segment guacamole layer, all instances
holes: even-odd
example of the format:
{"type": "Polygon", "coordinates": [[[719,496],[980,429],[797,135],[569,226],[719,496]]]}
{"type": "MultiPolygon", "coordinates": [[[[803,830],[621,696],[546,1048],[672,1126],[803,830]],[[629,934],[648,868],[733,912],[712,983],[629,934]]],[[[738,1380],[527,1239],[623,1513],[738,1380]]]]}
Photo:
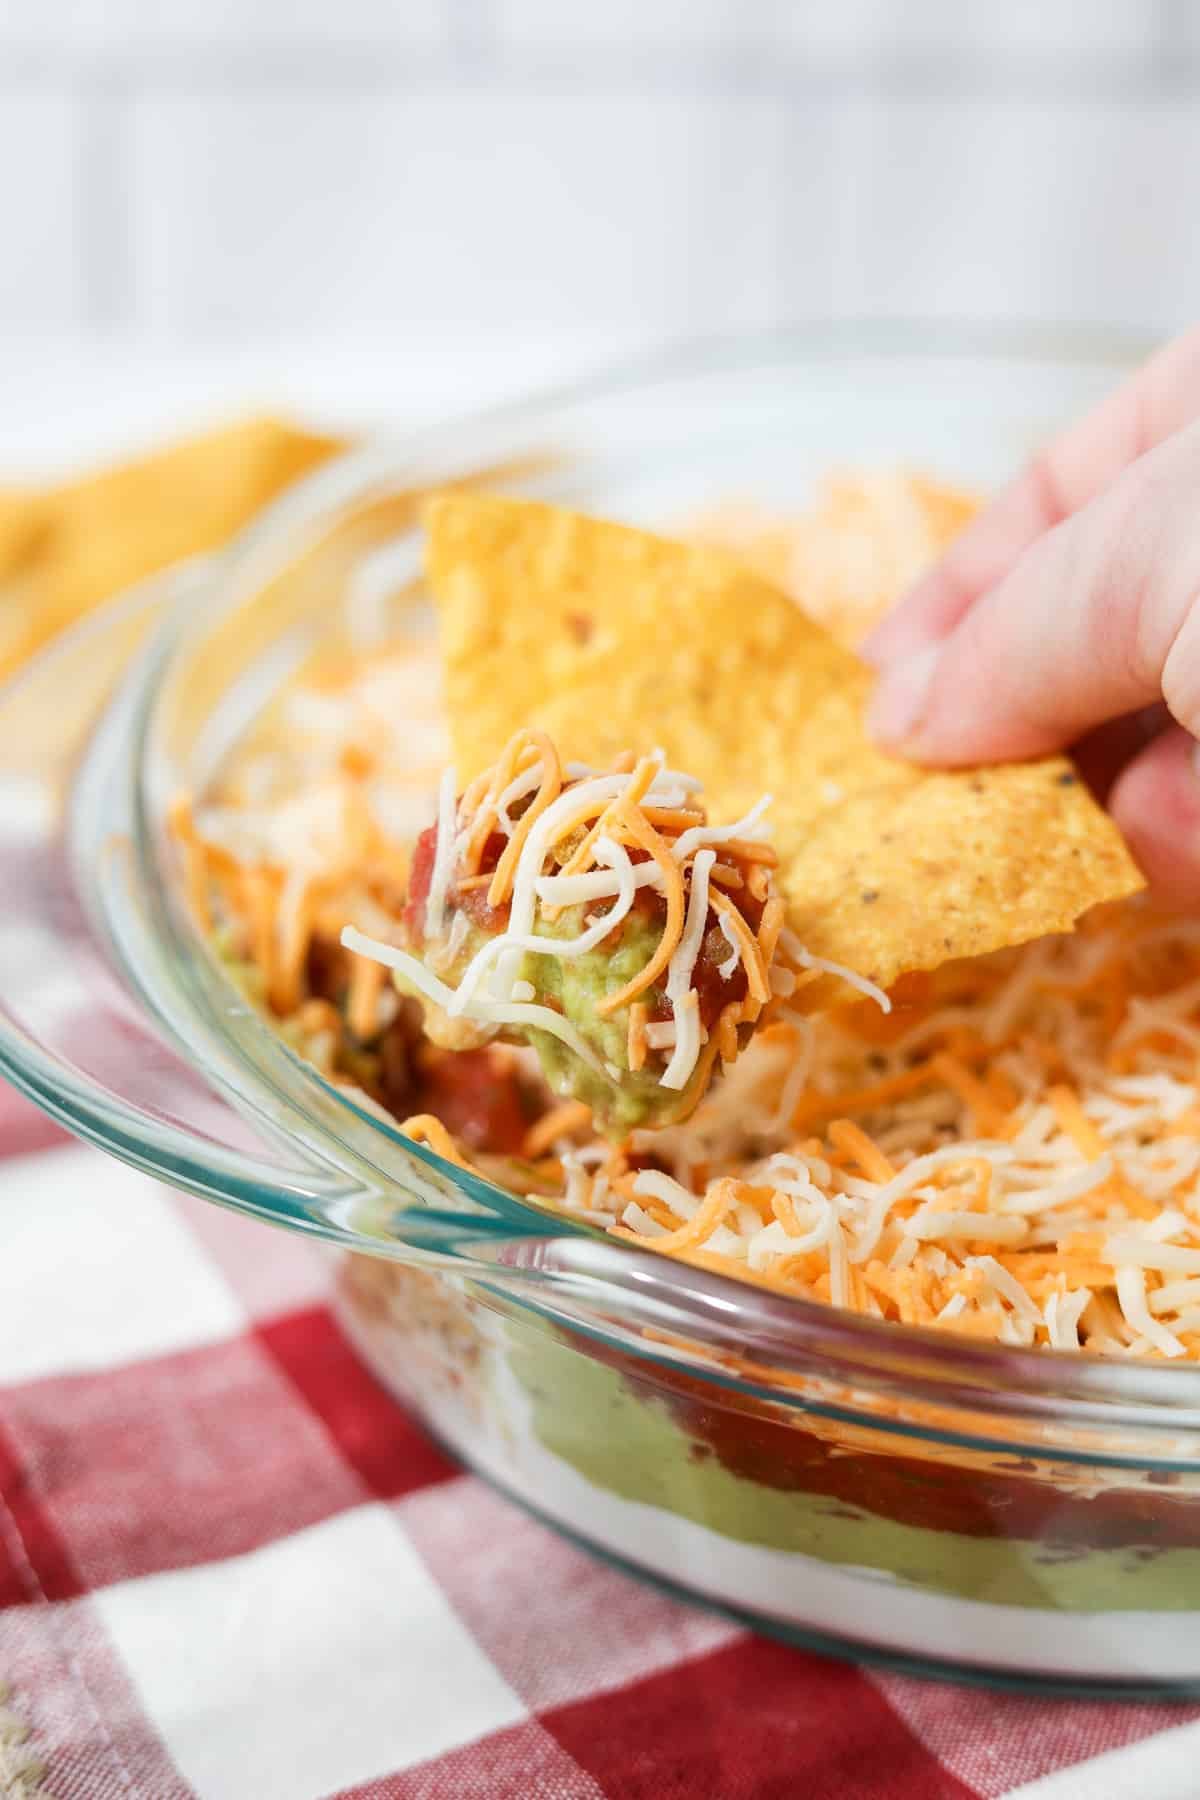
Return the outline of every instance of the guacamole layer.
{"type": "Polygon", "coordinates": [[[1200,1582],[1195,1496],[1129,1489],[1088,1495],[1068,1492],[1013,1465],[989,1470],[846,1449],[794,1426],[660,1390],[656,1385],[567,1344],[521,1336],[510,1348],[510,1364],[531,1402],[533,1429],[542,1444],[600,1489],[667,1510],[731,1539],[868,1571],[920,1589],[965,1599],[1069,1612],[1196,1610],[1200,1582]]]}
{"type": "MultiPolygon", "coordinates": [[[[647,965],[659,944],[660,926],[651,915],[635,911],[622,922],[619,941],[570,958],[532,952],[523,955],[518,978],[531,986],[538,1003],[550,1006],[575,1028],[603,1067],[590,1066],[557,1036],[531,1027],[520,1032],[534,1049],[548,1087],[561,1098],[582,1100],[591,1108],[597,1128],[621,1142],[635,1129],[663,1127],[691,1114],[705,1080],[699,1066],[682,1091],[662,1087],[660,1067],[632,1071],[628,1054],[628,1010],[623,1008],[607,1018],[597,1014],[597,1003],[620,989],[647,965]]],[[[481,1041],[478,1029],[460,1017],[451,1018],[420,995],[425,1012],[426,1030],[432,1041],[449,1049],[465,1049],[481,1041]]],[[[473,922],[468,928],[452,968],[437,971],[450,987],[457,985],[470,961],[492,934],[473,922]]],[[[582,908],[566,908],[554,925],[539,924],[539,933],[571,939],[583,929],[582,908]]],[[[646,997],[652,1004],[662,996],[652,988],[646,997]]]]}

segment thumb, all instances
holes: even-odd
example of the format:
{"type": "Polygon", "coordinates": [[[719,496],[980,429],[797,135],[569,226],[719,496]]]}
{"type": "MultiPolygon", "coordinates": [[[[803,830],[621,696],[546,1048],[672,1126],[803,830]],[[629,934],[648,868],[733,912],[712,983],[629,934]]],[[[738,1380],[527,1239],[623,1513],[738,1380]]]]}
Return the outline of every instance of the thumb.
{"type": "Polygon", "coordinates": [[[1176,726],[1163,732],[1131,760],[1114,784],[1107,804],[1144,875],[1161,898],[1193,909],[1200,901],[1200,771],[1197,766],[1196,743],[1176,726]]]}
{"type": "Polygon", "coordinates": [[[1200,477],[1200,425],[1194,425],[1134,462],[1099,497],[1031,544],[1008,574],[977,601],[947,636],[884,668],[872,698],[868,726],[881,746],[930,764],[959,765],[1031,756],[1062,747],[1097,725],[1163,699],[1179,724],[1200,736],[1200,477]]]}

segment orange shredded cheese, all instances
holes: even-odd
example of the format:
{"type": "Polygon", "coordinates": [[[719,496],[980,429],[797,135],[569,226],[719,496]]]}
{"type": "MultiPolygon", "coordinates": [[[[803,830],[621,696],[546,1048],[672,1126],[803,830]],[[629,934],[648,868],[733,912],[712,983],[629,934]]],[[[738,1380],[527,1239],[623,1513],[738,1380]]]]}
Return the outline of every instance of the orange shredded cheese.
{"type": "Polygon", "coordinates": [[[896,1173],[895,1168],[855,1122],[845,1118],[832,1121],[828,1133],[831,1143],[847,1157],[855,1162],[869,1178],[884,1183],[891,1181],[896,1173]]]}
{"type": "Polygon", "coordinates": [[[584,872],[591,864],[596,843],[616,818],[622,815],[627,808],[639,807],[642,818],[653,824],[649,811],[641,807],[641,801],[653,783],[660,767],[656,758],[646,757],[640,760],[631,772],[631,783],[618,800],[609,803],[599,815],[562,867],[564,876],[584,872]]]}
{"type": "Polygon", "coordinates": [[[591,1124],[591,1110],[583,1101],[565,1101],[549,1110],[526,1131],[521,1151],[525,1157],[535,1160],[549,1150],[561,1139],[574,1136],[588,1129],[591,1124]]]}
{"type": "Polygon", "coordinates": [[[718,1020],[717,1035],[718,1050],[722,1061],[727,1064],[733,1062],[737,1057],[739,1045],[738,1027],[741,1011],[741,1003],[735,1001],[728,1004],[723,1008],[718,1020]]]}
{"type": "Polygon", "coordinates": [[[277,956],[271,999],[278,1012],[286,1013],[298,1005],[301,997],[303,968],[310,947],[315,920],[316,900],[316,884],[313,879],[297,884],[289,910],[281,908],[277,918],[277,956]]]}
{"type": "Polygon", "coordinates": [[[760,1008],[771,998],[764,957],[759,941],[738,908],[721,891],[710,894],[711,906],[725,922],[737,945],[741,962],[747,977],[748,997],[757,1003],[760,1008]]]}
{"type": "Polygon", "coordinates": [[[383,990],[386,971],[382,965],[362,958],[355,958],[352,963],[347,1008],[347,1021],[354,1034],[361,1039],[369,1039],[376,1030],[379,1000],[383,990]]]}
{"type": "Polygon", "coordinates": [[[966,1067],[950,1051],[942,1051],[935,1055],[930,1062],[931,1071],[962,1098],[973,1117],[977,1128],[989,1134],[1002,1130],[1006,1123],[1006,1113],[996,1103],[985,1084],[976,1079],[966,1067]]]}
{"type": "Polygon", "coordinates": [[[616,992],[606,995],[596,1006],[597,1015],[602,1018],[610,1016],[652,986],[665,971],[682,935],[685,909],[683,874],[662,837],[631,809],[623,807],[619,815],[623,832],[631,841],[647,851],[663,872],[666,907],[666,918],[662,934],[653,954],[643,968],[616,992]]]}
{"type": "Polygon", "coordinates": [[[487,839],[498,820],[497,802],[531,752],[536,752],[526,733],[518,733],[506,745],[490,774],[479,777],[463,797],[463,813],[472,821],[463,858],[465,866],[472,871],[477,871],[487,839]]]}
{"type": "Polygon", "coordinates": [[[439,1156],[459,1167],[474,1172],[473,1166],[460,1150],[456,1142],[439,1119],[430,1114],[412,1115],[400,1123],[399,1130],[414,1142],[425,1144],[439,1156]]]}
{"type": "Polygon", "coordinates": [[[694,1216],[676,1230],[665,1235],[647,1237],[625,1227],[616,1228],[618,1234],[634,1242],[648,1243],[660,1252],[669,1253],[699,1246],[723,1220],[738,1198],[742,1183],[728,1178],[713,1184],[694,1216]]]}
{"type": "Polygon", "coordinates": [[[1077,1095],[1068,1086],[1059,1084],[1048,1091],[1047,1099],[1060,1125],[1084,1156],[1092,1160],[1103,1154],[1104,1142],[1099,1132],[1084,1114],[1077,1095]]]}
{"type": "Polygon", "coordinates": [[[557,750],[543,732],[529,732],[529,742],[540,752],[542,759],[542,781],[533,800],[521,816],[497,864],[488,893],[488,903],[494,908],[499,907],[511,894],[513,875],[522,850],[534,823],[557,797],[562,788],[562,772],[557,750]]]}

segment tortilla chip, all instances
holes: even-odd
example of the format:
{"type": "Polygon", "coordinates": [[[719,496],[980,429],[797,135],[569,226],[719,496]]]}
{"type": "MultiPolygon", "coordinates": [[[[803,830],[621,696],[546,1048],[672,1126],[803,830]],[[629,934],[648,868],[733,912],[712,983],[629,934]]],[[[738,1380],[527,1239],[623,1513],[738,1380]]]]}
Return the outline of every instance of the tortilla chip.
{"type": "Polygon", "coordinates": [[[51,635],[102,600],[179,559],[220,547],[277,493],[343,447],[338,439],[311,433],[270,418],[251,418],[46,491],[0,490],[0,679],[51,635]]]}
{"type": "Polygon", "coordinates": [[[732,823],[766,792],[790,924],[808,949],[887,987],[900,975],[1066,929],[1091,905],[1130,894],[1143,885],[1119,835],[1065,759],[934,774],[884,756],[868,741],[862,720],[870,672],[785,596],[729,555],[536,504],[483,497],[439,496],[427,508],[428,568],[441,617],[448,708],[460,784],[489,764],[514,730],[534,724],[550,733],[570,757],[603,765],[620,751],[663,747],[670,764],[702,780],[711,818],[732,823]]]}

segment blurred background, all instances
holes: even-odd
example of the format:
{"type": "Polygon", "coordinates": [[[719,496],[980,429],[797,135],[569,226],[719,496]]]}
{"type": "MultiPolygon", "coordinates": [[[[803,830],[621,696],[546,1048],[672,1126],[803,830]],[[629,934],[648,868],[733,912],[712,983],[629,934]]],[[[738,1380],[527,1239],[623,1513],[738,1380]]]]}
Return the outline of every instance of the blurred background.
{"type": "Polygon", "coordinates": [[[286,406],[333,425],[412,424],[662,340],[832,315],[1083,321],[1163,329],[1200,313],[1200,6],[1168,0],[597,0],[0,0],[0,473],[40,474],[255,404],[286,406]]]}

